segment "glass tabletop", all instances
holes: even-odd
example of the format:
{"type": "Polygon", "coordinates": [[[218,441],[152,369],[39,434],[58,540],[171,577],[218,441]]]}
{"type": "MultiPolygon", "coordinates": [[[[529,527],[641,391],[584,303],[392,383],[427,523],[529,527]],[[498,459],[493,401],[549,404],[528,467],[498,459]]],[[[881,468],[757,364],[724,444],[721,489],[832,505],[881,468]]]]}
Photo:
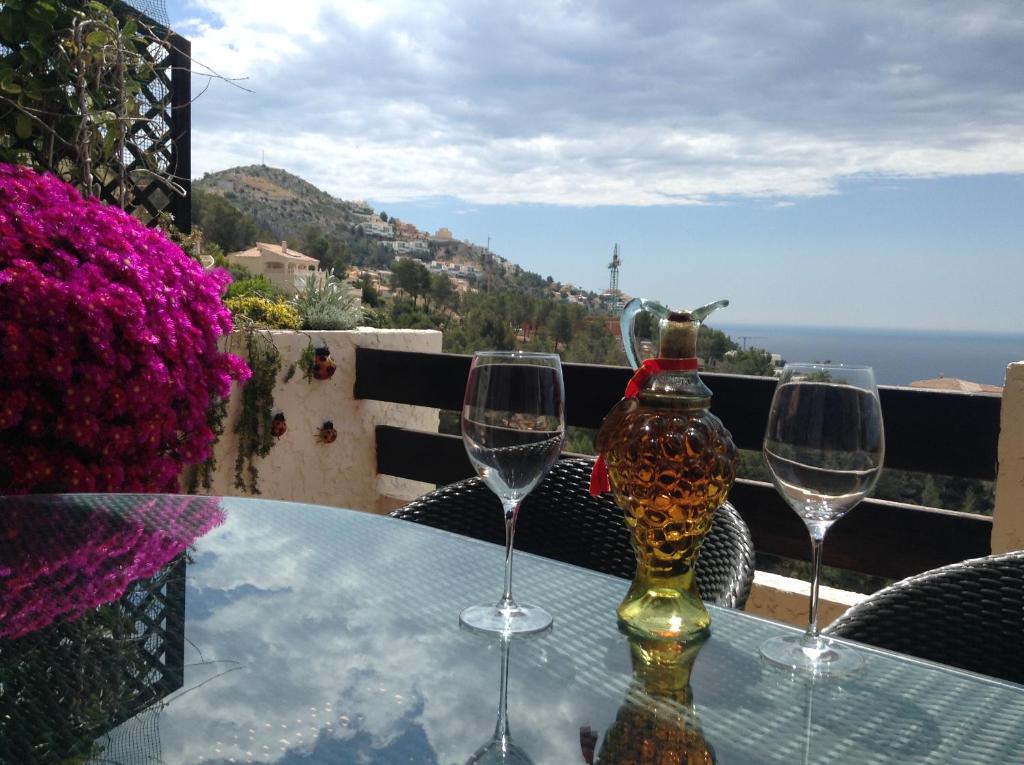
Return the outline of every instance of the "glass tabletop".
{"type": "Polygon", "coordinates": [[[615,608],[628,586],[627,581],[526,554],[516,555],[516,592],[552,611],[556,624],[548,634],[510,642],[459,630],[460,608],[499,595],[503,549],[395,519],[318,506],[256,499],[79,495],[0,499],[0,763],[94,762],[187,764],[260,763],[465,763],[469,762],[598,763],[1024,763],[1024,687],[868,649],[865,671],[841,682],[808,683],[762,664],[756,648],[766,638],[790,628],[741,613],[712,607],[712,633],[704,643],[685,647],[633,643],[617,630],[615,608]],[[503,666],[507,666],[507,722],[515,748],[502,760],[475,755],[495,733],[503,666]]]}

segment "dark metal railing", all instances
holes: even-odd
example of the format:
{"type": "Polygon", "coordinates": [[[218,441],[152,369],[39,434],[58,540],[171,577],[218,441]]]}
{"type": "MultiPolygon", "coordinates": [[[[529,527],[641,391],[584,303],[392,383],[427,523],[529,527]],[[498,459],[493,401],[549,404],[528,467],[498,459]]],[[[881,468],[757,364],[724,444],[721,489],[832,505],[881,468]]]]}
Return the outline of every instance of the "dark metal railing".
{"type": "MultiPolygon", "coordinates": [[[[888,578],[901,578],[948,563],[990,553],[991,518],[869,498],[834,526],[825,549],[825,564],[888,578]]],[[[993,481],[995,476],[1001,398],[996,395],[958,393],[882,386],[880,392],[886,431],[886,468],[993,481]]],[[[471,357],[359,348],[356,353],[357,372],[354,397],[459,411],[471,357]]],[[[381,425],[376,430],[378,473],[443,485],[474,474],[458,437],[381,425]]],[[[739,479],[729,496],[750,528],[758,552],[805,560],[810,556],[806,528],[769,483],[739,479]]],[[[760,450],[775,382],[769,378],[706,373],[701,376],[714,392],[712,410],[724,421],[740,449],[760,450]]],[[[568,425],[595,429],[621,395],[632,372],[628,368],[578,364],[564,364],[568,425]]]]}

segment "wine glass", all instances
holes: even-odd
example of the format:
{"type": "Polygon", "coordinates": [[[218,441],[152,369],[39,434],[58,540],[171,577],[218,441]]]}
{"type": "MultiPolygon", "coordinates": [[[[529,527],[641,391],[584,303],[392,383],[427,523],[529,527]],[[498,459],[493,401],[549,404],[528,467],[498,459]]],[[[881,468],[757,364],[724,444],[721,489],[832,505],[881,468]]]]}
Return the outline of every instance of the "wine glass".
{"type": "Polygon", "coordinates": [[[824,538],[832,523],[847,513],[870,492],[878,480],[884,456],[884,435],[881,407],[871,367],[813,363],[785,365],[772,401],[762,452],[778,492],[803,520],[810,534],[812,549],[812,578],[808,627],[804,634],[776,637],[765,642],[759,651],[767,661],[792,670],[821,676],[855,672],[864,661],[856,650],[821,636],[817,628],[819,579],[824,538]]]}
{"type": "Polygon", "coordinates": [[[472,606],[460,613],[460,622],[473,629],[510,635],[540,631],[552,625],[552,616],[542,608],[518,603],[513,599],[511,583],[514,529],[520,503],[545,476],[560,454],[564,438],[564,390],[560,360],[557,355],[514,351],[475,352],[470,370],[461,417],[462,436],[470,461],[488,487],[498,496],[503,506],[506,532],[504,593],[496,604],[472,606]]]}

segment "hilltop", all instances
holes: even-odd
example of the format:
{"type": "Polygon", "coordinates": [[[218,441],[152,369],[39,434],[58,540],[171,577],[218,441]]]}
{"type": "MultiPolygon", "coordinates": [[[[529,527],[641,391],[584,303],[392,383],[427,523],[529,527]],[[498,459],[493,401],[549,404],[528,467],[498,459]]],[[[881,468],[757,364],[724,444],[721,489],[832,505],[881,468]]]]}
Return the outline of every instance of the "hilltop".
{"type": "Polygon", "coordinates": [[[277,239],[296,238],[312,226],[329,233],[339,233],[350,228],[357,223],[357,213],[368,212],[363,203],[351,202],[339,199],[286,170],[262,165],[250,165],[206,174],[192,186],[196,189],[222,197],[240,212],[250,216],[264,229],[277,239]]]}

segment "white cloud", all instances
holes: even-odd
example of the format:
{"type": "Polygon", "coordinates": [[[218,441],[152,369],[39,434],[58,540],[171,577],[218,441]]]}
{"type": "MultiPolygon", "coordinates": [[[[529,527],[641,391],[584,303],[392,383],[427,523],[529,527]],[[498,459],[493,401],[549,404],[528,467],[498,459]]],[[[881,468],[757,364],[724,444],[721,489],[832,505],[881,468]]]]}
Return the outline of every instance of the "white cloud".
{"type": "Polygon", "coordinates": [[[179,28],[192,39],[194,56],[226,76],[248,76],[253,95],[219,84],[193,107],[193,167],[199,172],[258,162],[266,149],[268,164],[285,167],[340,196],[395,201],[447,195],[478,203],[535,202],[573,205],[702,203],[723,196],[791,198],[832,193],[842,179],[865,175],[912,177],[1024,172],[1024,97],[1018,75],[1024,68],[1024,22],[1012,3],[870,5],[736,2],[706,6],[649,6],[613,1],[590,5],[530,1],[508,6],[469,1],[440,3],[196,0],[179,28]]]}

